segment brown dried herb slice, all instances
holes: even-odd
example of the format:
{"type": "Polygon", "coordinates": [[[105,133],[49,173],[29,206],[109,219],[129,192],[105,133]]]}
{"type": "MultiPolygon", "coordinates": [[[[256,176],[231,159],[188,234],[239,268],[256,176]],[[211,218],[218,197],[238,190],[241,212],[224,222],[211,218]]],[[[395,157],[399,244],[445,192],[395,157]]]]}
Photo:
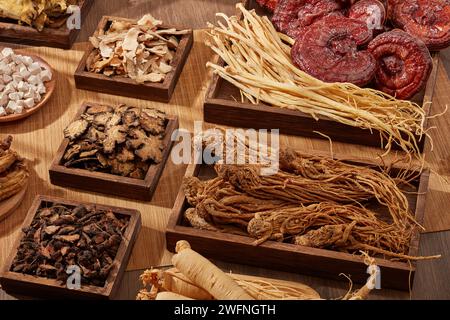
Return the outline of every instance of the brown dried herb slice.
{"type": "Polygon", "coordinates": [[[116,126],[109,128],[106,133],[107,135],[106,139],[103,142],[103,151],[108,154],[113,152],[117,144],[119,144],[125,142],[127,137],[127,127],[125,126],[116,126]]]}
{"type": "Polygon", "coordinates": [[[127,141],[127,145],[131,148],[135,150],[135,154],[139,157],[144,161],[152,160],[156,163],[160,163],[162,160],[162,151],[163,147],[161,139],[159,137],[153,136],[148,137],[144,131],[135,129],[129,132],[134,139],[127,141]]]}
{"type": "Polygon", "coordinates": [[[159,135],[165,132],[166,119],[166,114],[156,109],[146,108],[142,110],[140,118],[140,124],[143,129],[148,132],[154,135],[159,135]]]}
{"type": "Polygon", "coordinates": [[[109,159],[108,162],[112,169],[111,169],[113,174],[117,174],[123,176],[129,176],[131,172],[132,172],[136,169],[136,165],[132,162],[121,162],[117,159],[109,159]]]}
{"type": "Polygon", "coordinates": [[[87,108],[86,113],[90,115],[93,115],[101,113],[110,113],[114,111],[114,110],[112,107],[104,105],[95,105],[87,108]]]}
{"type": "Polygon", "coordinates": [[[75,121],[68,126],[64,131],[65,138],[67,138],[72,141],[81,136],[85,133],[89,126],[89,122],[83,119],[82,119],[75,121]]]}

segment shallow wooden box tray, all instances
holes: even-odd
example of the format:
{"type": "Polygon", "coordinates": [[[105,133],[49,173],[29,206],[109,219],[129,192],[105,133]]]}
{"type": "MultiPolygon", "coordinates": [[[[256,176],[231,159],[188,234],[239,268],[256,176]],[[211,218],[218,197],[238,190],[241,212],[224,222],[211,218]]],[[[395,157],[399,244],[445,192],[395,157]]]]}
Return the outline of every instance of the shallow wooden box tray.
{"type": "MultiPolygon", "coordinates": [[[[316,133],[318,132],[330,137],[334,141],[350,143],[375,147],[380,147],[381,143],[379,131],[373,130],[373,132],[345,125],[320,116],[318,122],[308,114],[298,111],[283,109],[262,104],[241,103],[234,99],[241,99],[239,89],[217,75],[213,75],[204,103],[204,121],[224,125],[243,128],[266,129],[279,129],[281,134],[295,135],[320,139],[326,139],[326,137],[316,133]]],[[[425,89],[412,99],[424,108],[426,115],[430,115],[432,98],[434,91],[440,55],[436,52],[433,56],[433,70],[425,89]]],[[[254,9],[261,15],[268,15],[254,0],[249,0],[244,2],[247,8],[254,9]]],[[[425,136],[419,142],[419,147],[422,152],[425,144],[425,136]]],[[[224,60],[217,58],[220,65],[224,66],[224,60]]],[[[393,143],[393,148],[398,149],[397,145],[393,143]]],[[[427,120],[423,125],[427,129],[427,120]]]]}
{"type": "MultiPolygon", "coordinates": [[[[178,117],[172,116],[167,116],[168,121],[163,142],[164,147],[162,163],[151,165],[144,180],[137,179],[99,172],[92,172],[88,170],[73,168],[68,168],[61,164],[64,155],[69,143],[69,139],[64,139],[49,170],[50,182],[55,185],[114,195],[137,200],[147,201],[151,200],[163,171],[173,145],[171,138],[172,134],[179,126],[178,117]]],[[[79,119],[82,113],[90,106],[95,105],[95,103],[89,103],[85,102],[76,115],[74,120],[79,119]]]]}
{"type": "MultiPolygon", "coordinates": [[[[69,30],[65,24],[62,27],[53,29],[51,28],[44,28],[44,30],[40,31],[28,26],[20,25],[15,21],[6,19],[0,19],[0,42],[6,42],[24,45],[43,46],[53,47],[65,49],[70,49],[75,41],[80,31],[79,29],[75,29],[69,30]]],[[[81,16],[81,24],[85,21],[88,13],[94,2],[94,0],[80,0],[79,4],[81,16]]]]}
{"type": "MultiPolygon", "coordinates": [[[[192,228],[184,218],[184,211],[190,207],[182,190],[180,190],[173,208],[166,232],[167,249],[173,252],[177,241],[182,240],[189,241],[194,250],[210,258],[229,262],[321,277],[342,280],[339,274],[343,273],[351,275],[352,281],[363,284],[368,280],[367,267],[360,257],[345,253],[322,249],[311,248],[292,244],[269,241],[259,246],[252,245],[254,239],[249,237],[202,230],[192,228]]],[[[412,285],[415,271],[415,263],[389,261],[381,258],[377,260],[377,264],[381,269],[381,287],[403,290],[409,290],[410,278],[412,285]]],[[[429,177],[429,171],[425,170],[413,183],[416,194],[406,193],[411,209],[419,223],[423,222],[429,177]]],[[[195,176],[203,180],[214,177],[215,173],[212,167],[204,164],[196,164],[189,167],[185,176],[195,176]]],[[[359,159],[351,160],[347,157],[335,155],[335,159],[344,160],[349,163],[368,166],[380,165],[368,159],[359,159]]],[[[409,252],[410,255],[418,255],[420,234],[417,230],[412,239],[409,252]]],[[[370,209],[377,211],[381,214],[385,214],[376,203],[370,203],[370,209]]],[[[394,168],[391,172],[395,174],[398,169],[394,168]]],[[[318,155],[325,155],[324,153],[314,152],[318,155]]]]}
{"type": "MultiPolygon", "coordinates": [[[[99,92],[148,100],[163,102],[169,102],[177,84],[194,42],[193,30],[187,34],[181,36],[179,45],[177,49],[171,64],[173,70],[167,75],[162,83],[149,83],[140,84],[130,78],[122,76],[117,76],[109,77],[105,75],[86,71],[86,63],[88,58],[94,47],[90,44],[79,64],[74,75],[76,86],[79,89],[89,90],[99,92]]],[[[135,20],[109,16],[104,16],[101,20],[95,33],[96,36],[102,30],[107,30],[113,20],[117,20],[135,22],[135,20]]],[[[173,26],[163,26],[167,28],[173,26]]]]}
{"type": "Polygon", "coordinates": [[[77,201],[72,201],[56,197],[37,195],[31,207],[28,212],[22,227],[28,227],[31,223],[41,205],[58,203],[69,206],[90,205],[102,210],[112,210],[114,213],[130,217],[129,224],[125,232],[124,237],[113,262],[113,266],[107,279],[104,287],[82,285],[79,290],[70,290],[59,281],[52,279],[12,272],[11,273],[10,268],[17,253],[23,234],[22,232],[15,241],[12,252],[1,267],[0,272],[0,283],[2,287],[7,293],[42,298],[87,299],[110,299],[114,297],[118,290],[124,273],[134,244],[136,240],[141,227],[141,216],[139,211],[115,207],[99,205],[95,204],[77,201]]]}

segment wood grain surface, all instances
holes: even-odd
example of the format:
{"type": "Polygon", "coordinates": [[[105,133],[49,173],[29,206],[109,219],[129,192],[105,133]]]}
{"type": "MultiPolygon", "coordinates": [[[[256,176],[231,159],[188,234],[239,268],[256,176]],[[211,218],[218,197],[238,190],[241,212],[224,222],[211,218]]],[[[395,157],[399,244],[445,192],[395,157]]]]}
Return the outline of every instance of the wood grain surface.
{"type": "MultiPolygon", "coordinates": [[[[164,233],[186,166],[173,164],[169,159],[151,203],[131,201],[118,197],[108,196],[52,186],[49,181],[48,170],[63,137],[63,130],[75,115],[84,100],[109,104],[126,103],[137,106],[147,106],[159,108],[180,118],[180,127],[192,131],[194,122],[203,119],[202,107],[210,76],[204,65],[214,56],[206,46],[204,32],[200,30],[195,31],[195,42],[170,104],[165,104],[79,90],[75,88],[73,74],[87,46],[86,40],[95,29],[102,15],[110,15],[137,18],[148,12],[170,24],[198,29],[204,27],[207,21],[214,21],[215,12],[224,12],[230,15],[235,12],[235,0],[111,0],[107,1],[96,1],[85,22],[77,43],[68,51],[52,48],[25,48],[26,52],[39,55],[54,67],[57,84],[54,94],[45,108],[25,120],[16,123],[0,124],[0,137],[11,133],[14,137],[13,148],[29,160],[31,170],[30,185],[25,199],[16,212],[0,224],[0,265],[12,249],[14,239],[20,232],[20,226],[36,193],[139,210],[142,214],[142,228],[127,270],[135,270],[169,263],[171,255],[165,248],[164,233]]],[[[427,162],[432,170],[429,193],[425,213],[425,226],[428,232],[450,229],[450,141],[448,133],[450,129],[450,112],[443,116],[430,120],[430,125],[437,128],[431,131],[435,150],[430,153],[431,145],[427,143],[427,162]]],[[[450,99],[449,85],[450,49],[442,52],[433,104],[433,114],[442,113],[450,99]]],[[[297,149],[330,151],[330,144],[326,141],[308,138],[281,136],[280,143],[297,149]]],[[[332,146],[335,153],[374,158],[381,153],[378,149],[335,142],[332,146]]],[[[297,276],[258,269],[257,274],[290,279],[301,279],[297,276]]],[[[318,288],[333,288],[337,284],[327,281],[317,281],[318,288]]],[[[241,273],[252,272],[253,268],[234,265],[232,269],[241,273]]],[[[408,298],[403,293],[393,297],[408,298]]],[[[435,247],[431,242],[430,250],[435,247]]],[[[347,283],[338,283],[346,287],[347,283]]]]}

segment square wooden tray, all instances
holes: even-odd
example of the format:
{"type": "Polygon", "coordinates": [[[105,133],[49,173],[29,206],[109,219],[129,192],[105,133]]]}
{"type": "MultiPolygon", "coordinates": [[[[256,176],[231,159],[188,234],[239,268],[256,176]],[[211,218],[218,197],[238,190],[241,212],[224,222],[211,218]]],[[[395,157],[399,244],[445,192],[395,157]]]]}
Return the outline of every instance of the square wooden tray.
{"type": "MultiPolygon", "coordinates": [[[[61,164],[64,155],[69,143],[69,139],[64,139],[58,150],[54,160],[50,167],[49,174],[51,183],[55,185],[120,196],[127,198],[145,201],[151,201],[153,195],[163,171],[171,151],[173,144],[171,137],[173,133],[179,126],[178,117],[172,116],[168,116],[168,121],[163,142],[164,148],[162,162],[156,165],[151,165],[144,180],[137,179],[99,172],[92,172],[88,170],[73,168],[68,168],[61,164]]],[[[85,102],[76,115],[74,120],[78,120],[87,107],[95,105],[95,103],[85,102]]]]}
{"type": "MultiPolygon", "coordinates": [[[[298,111],[283,109],[263,104],[242,103],[235,100],[240,98],[240,90],[216,74],[212,78],[204,103],[204,121],[206,122],[242,128],[267,129],[279,129],[280,133],[320,139],[327,139],[315,132],[319,132],[328,136],[334,141],[377,147],[381,145],[380,135],[378,130],[369,131],[345,125],[320,116],[318,122],[308,114],[298,111]]],[[[431,104],[435,86],[440,55],[436,52],[433,56],[433,70],[425,88],[411,100],[423,106],[426,116],[430,115],[431,104]]],[[[259,15],[268,15],[254,0],[246,0],[245,4],[246,8],[255,9],[259,15]]],[[[422,152],[426,141],[424,136],[419,142],[419,147],[422,152]]],[[[224,67],[224,61],[217,57],[215,62],[224,67]]],[[[423,126],[427,129],[427,119],[423,126]]],[[[399,149],[394,143],[392,148],[399,149]]]]}
{"type": "MultiPolygon", "coordinates": [[[[91,43],[79,64],[74,76],[77,88],[116,95],[131,97],[140,99],[157,101],[162,102],[169,102],[188,57],[194,41],[193,31],[191,29],[188,34],[182,36],[178,47],[171,65],[174,69],[167,75],[162,83],[149,83],[139,84],[135,81],[127,77],[121,76],[117,76],[109,77],[105,75],[93,73],[86,70],[86,62],[90,54],[94,49],[91,43]]],[[[119,20],[135,22],[135,20],[109,16],[104,16],[101,20],[95,33],[96,36],[100,30],[107,30],[110,24],[114,20],[119,20]]],[[[167,28],[173,26],[163,26],[167,28]]]]}
{"type": "Polygon", "coordinates": [[[86,205],[93,206],[102,210],[112,210],[114,213],[130,217],[130,222],[125,232],[124,237],[113,262],[113,266],[107,279],[104,287],[88,286],[83,286],[78,290],[70,290],[58,280],[11,272],[10,268],[17,253],[18,248],[23,235],[22,233],[17,237],[11,253],[3,265],[0,274],[0,282],[4,290],[9,293],[42,298],[90,299],[110,299],[114,297],[119,287],[124,273],[134,244],[141,227],[141,216],[139,211],[108,206],[99,205],[77,201],[72,201],[60,198],[38,195],[35,199],[31,207],[28,212],[22,227],[28,227],[31,223],[41,205],[48,203],[58,203],[70,206],[86,205]]]}
{"type": "MultiPolygon", "coordinates": [[[[338,274],[344,273],[351,275],[353,281],[359,283],[366,283],[368,276],[366,272],[367,267],[363,262],[361,258],[351,254],[323,249],[319,249],[278,242],[270,241],[258,246],[252,245],[254,239],[249,237],[217,232],[201,230],[192,228],[184,218],[184,211],[190,207],[182,190],[180,190],[173,208],[166,232],[167,248],[173,252],[177,241],[182,240],[188,240],[194,249],[209,258],[235,263],[315,276],[334,279],[343,280],[338,274]]],[[[408,290],[411,276],[411,285],[413,280],[416,266],[414,262],[409,263],[391,261],[379,258],[376,263],[381,269],[381,287],[404,290],[408,290]]],[[[411,209],[419,223],[423,222],[429,177],[429,171],[425,170],[413,183],[416,194],[406,193],[411,209]]],[[[212,166],[196,164],[189,167],[185,176],[195,176],[203,180],[216,176],[212,166]]],[[[356,159],[352,160],[347,157],[335,155],[335,159],[340,159],[350,163],[366,166],[373,166],[380,165],[369,159],[356,159]]],[[[418,255],[420,234],[417,230],[412,238],[409,251],[409,255],[418,255]]],[[[378,211],[380,206],[372,202],[370,208],[378,211]]],[[[392,174],[397,173],[398,167],[393,169],[392,174]]],[[[314,152],[318,155],[325,155],[324,153],[314,152]]]]}
{"type": "MultiPolygon", "coordinates": [[[[81,30],[75,29],[69,30],[66,25],[56,29],[48,28],[44,28],[44,30],[40,31],[28,26],[19,25],[16,21],[11,21],[7,19],[0,19],[0,42],[8,42],[22,45],[45,46],[66,49],[70,49],[75,41],[80,31],[81,30]]],[[[80,0],[79,3],[81,15],[81,23],[85,21],[86,17],[94,2],[94,0],[80,0]]]]}

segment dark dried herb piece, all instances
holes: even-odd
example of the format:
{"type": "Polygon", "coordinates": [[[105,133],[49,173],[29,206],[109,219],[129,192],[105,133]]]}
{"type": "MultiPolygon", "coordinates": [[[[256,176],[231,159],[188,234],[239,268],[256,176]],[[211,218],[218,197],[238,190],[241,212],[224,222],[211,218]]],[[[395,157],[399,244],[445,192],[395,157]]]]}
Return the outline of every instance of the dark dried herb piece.
{"type": "Polygon", "coordinates": [[[102,172],[138,179],[144,179],[149,167],[162,161],[163,139],[168,121],[165,113],[155,109],[147,108],[140,108],[121,105],[114,108],[109,106],[99,105],[88,107],[79,120],[75,121],[66,128],[65,135],[70,141],[69,145],[63,157],[62,163],[65,167],[86,169],[91,171],[102,172]]]}
{"type": "Polygon", "coordinates": [[[129,217],[116,214],[111,211],[100,210],[94,207],[77,206],[77,207],[60,204],[54,204],[44,203],[38,211],[30,226],[22,230],[24,234],[19,246],[17,254],[10,269],[13,272],[60,280],[62,284],[66,283],[68,276],[66,272],[69,266],[78,266],[81,271],[82,284],[103,287],[107,278],[129,222],[129,217]]]}

